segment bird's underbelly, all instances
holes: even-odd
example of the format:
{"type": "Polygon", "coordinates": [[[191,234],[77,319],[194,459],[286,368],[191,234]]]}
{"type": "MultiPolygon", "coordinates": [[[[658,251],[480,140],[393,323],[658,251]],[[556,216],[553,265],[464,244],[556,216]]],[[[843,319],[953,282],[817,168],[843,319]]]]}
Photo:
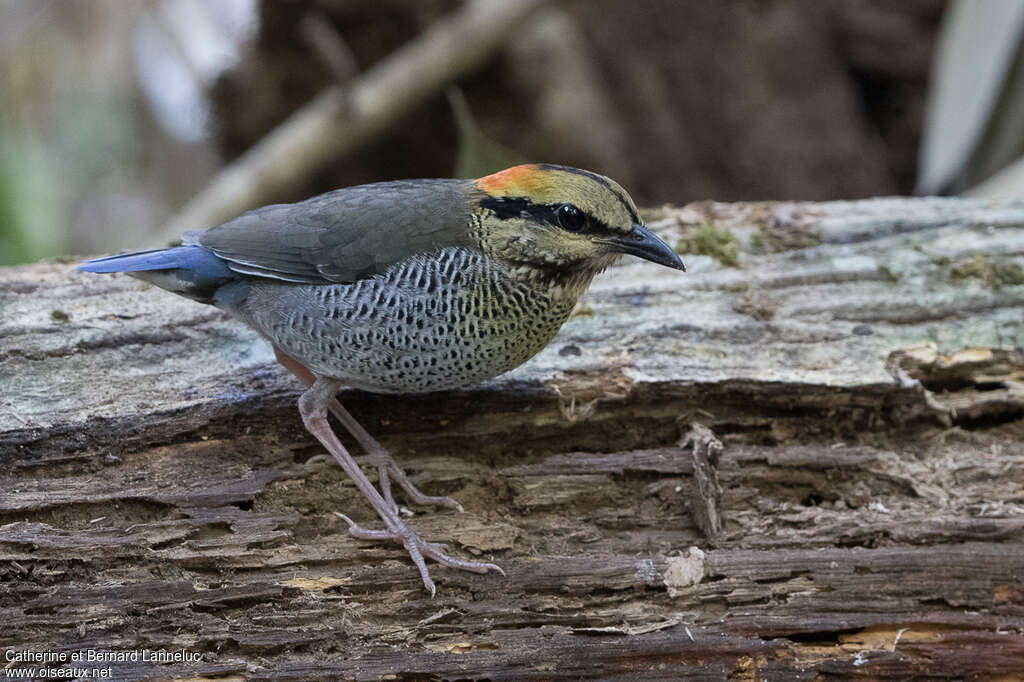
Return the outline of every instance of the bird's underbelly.
{"type": "Polygon", "coordinates": [[[515,368],[544,348],[569,316],[575,304],[575,296],[561,301],[499,277],[472,276],[464,274],[439,281],[397,282],[378,277],[349,285],[298,285],[262,283],[254,287],[247,303],[249,323],[316,374],[336,379],[354,387],[382,393],[428,392],[462,387],[485,380],[515,368]]]}

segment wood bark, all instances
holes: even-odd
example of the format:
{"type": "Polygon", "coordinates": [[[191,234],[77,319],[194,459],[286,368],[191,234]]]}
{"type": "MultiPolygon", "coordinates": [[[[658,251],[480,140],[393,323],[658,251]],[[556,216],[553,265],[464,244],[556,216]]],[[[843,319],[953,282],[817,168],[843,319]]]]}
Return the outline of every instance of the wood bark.
{"type": "Polygon", "coordinates": [[[456,497],[466,513],[413,508],[412,525],[459,555],[499,562],[509,575],[472,575],[433,566],[439,594],[430,600],[402,549],[351,539],[335,510],[373,526],[372,511],[302,427],[295,406],[300,388],[255,334],[219,312],[124,277],[74,273],[66,262],[0,270],[0,648],[31,652],[185,651],[200,660],[111,662],[115,678],[314,679],[650,679],[1013,678],[1024,670],[1024,325],[1024,204],[941,199],[881,199],[817,204],[700,204],[654,211],[650,224],[668,240],[718,255],[685,254],[686,275],[629,259],[600,277],[551,346],[519,370],[472,389],[424,396],[377,396],[347,390],[340,400],[390,449],[426,492],[456,497]]]}

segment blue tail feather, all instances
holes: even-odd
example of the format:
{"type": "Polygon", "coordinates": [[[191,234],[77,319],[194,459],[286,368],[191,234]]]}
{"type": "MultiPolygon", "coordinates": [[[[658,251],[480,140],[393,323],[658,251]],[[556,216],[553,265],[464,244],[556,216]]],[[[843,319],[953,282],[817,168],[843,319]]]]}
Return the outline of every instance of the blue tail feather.
{"type": "Polygon", "coordinates": [[[78,270],[100,273],[129,272],[156,270],[181,269],[193,271],[200,277],[231,277],[231,272],[225,263],[215,255],[201,246],[184,246],[165,249],[159,249],[115,255],[89,260],[77,266],[78,270]]]}
{"type": "Polygon", "coordinates": [[[239,276],[230,270],[225,262],[208,250],[198,245],[178,247],[121,254],[89,260],[77,266],[77,270],[98,273],[112,273],[123,272],[161,287],[205,303],[213,303],[217,290],[226,284],[237,281],[239,276]]]}

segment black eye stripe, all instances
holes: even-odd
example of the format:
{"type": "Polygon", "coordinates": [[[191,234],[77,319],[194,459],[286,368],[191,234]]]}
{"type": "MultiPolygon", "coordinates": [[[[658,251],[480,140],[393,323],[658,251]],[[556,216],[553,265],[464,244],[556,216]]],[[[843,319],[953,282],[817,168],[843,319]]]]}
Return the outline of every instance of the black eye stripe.
{"type": "Polygon", "coordinates": [[[502,220],[517,218],[531,218],[539,222],[545,222],[559,228],[566,229],[562,224],[559,217],[559,212],[563,207],[568,206],[575,208],[584,219],[583,229],[567,231],[590,234],[599,233],[622,233],[618,230],[613,230],[601,221],[587,214],[574,205],[570,204],[541,204],[535,203],[524,197],[497,197],[487,196],[480,200],[481,208],[490,210],[497,219],[502,220]]]}
{"type": "Polygon", "coordinates": [[[524,197],[498,197],[486,196],[480,202],[480,207],[491,211],[498,220],[505,220],[522,217],[531,217],[537,220],[550,221],[550,205],[536,204],[524,197]]]}

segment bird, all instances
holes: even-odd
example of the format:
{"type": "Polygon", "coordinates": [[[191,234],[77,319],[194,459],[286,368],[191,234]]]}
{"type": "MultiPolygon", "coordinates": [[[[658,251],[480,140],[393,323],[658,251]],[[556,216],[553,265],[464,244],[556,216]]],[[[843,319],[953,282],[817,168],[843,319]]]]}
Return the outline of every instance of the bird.
{"type": "Polygon", "coordinates": [[[569,166],[526,163],[475,179],[396,180],[341,188],[297,203],[263,206],[210,229],[186,232],[180,246],[96,258],[77,265],[78,270],[94,273],[124,273],[201,303],[216,306],[255,330],[271,344],[278,361],[306,386],[297,403],[304,426],[340,464],[379,517],[384,528],[366,528],[340,512],[354,538],[403,544],[431,596],[437,592],[425,559],[464,571],[505,573],[497,564],[452,558],[441,545],[427,542],[400,516],[391,485],[397,484],[413,504],[463,510],[451,497],[425,495],[411,482],[389,452],[360,425],[335,397],[342,385],[380,394],[426,393],[464,387],[513,370],[543,349],[553,338],[595,276],[626,254],[685,272],[678,253],[646,227],[634,202],[619,184],[603,175],[569,166]],[[367,453],[358,460],[340,443],[327,419],[330,412],[367,453]],[[376,486],[360,466],[376,467],[376,486]]]}

